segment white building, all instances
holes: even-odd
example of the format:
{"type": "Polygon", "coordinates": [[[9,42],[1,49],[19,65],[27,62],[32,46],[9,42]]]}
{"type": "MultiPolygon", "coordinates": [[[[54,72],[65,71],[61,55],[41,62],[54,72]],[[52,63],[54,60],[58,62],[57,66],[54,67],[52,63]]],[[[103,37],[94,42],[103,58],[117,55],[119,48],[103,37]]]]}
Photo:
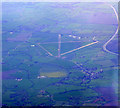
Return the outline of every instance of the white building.
{"type": "Polygon", "coordinates": [[[13,34],[13,32],[10,32],[10,34],[13,34]]]}
{"type": "Polygon", "coordinates": [[[42,78],[46,78],[46,76],[39,76],[37,77],[38,79],[42,78]]]}
{"type": "Polygon", "coordinates": [[[73,36],[73,38],[76,38],[76,36],[73,36]]]}
{"type": "Polygon", "coordinates": [[[31,47],[34,47],[36,45],[31,45],[31,47]]]}

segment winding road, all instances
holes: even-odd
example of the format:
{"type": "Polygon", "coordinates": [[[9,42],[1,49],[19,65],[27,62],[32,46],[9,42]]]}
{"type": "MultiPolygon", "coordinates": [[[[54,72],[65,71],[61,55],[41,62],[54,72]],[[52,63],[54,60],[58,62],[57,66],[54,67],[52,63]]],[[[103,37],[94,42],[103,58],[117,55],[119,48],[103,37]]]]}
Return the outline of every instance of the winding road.
{"type": "MultiPolygon", "coordinates": [[[[119,29],[119,18],[118,18],[118,15],[117,12],[114,7],[111,4],[107,4],[108,5],[113,9],[114,13],[115,13],[117,20],[118,23],[118,26],[116,31],[114,34],[103,46],[103,48],[107,52],[115,55],[119,55],[117,53],[115,53],[108,50],[106,47],[110,41],[112,41],[117,34],[119,29]]],[[[106,3],[105,3],[106,4],[106,3]]]]}

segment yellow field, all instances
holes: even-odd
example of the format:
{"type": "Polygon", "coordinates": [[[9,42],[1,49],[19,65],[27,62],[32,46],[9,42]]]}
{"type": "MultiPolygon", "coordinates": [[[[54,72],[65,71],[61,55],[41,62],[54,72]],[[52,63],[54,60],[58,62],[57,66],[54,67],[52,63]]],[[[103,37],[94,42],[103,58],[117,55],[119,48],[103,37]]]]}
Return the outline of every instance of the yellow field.
{"type": "Polygon", "coordinates": [[[42,72],[41,71],[40,76],[53,77],[65,77],[67,74],[64,72],[52,72],[50,73],[42,72]]]}

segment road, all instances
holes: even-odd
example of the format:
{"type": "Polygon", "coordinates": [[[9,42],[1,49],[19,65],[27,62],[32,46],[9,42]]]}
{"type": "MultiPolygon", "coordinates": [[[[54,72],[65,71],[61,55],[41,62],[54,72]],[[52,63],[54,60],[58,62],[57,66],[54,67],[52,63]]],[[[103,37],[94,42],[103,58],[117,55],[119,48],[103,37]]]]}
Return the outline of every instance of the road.
{"type": "Polygon", "coordinates": [[[117,12],[114,7],[110,4],[106,4],[108,5],[112,8],[115,14],[117,19],[118,25],[117,29],[113,36],[103,45],[103,49],[107,52],[115,55],[117,55],[119,54],[109,51],[106,47],[110,41],[112,41],[117,34],[119,29],[119,20],[117,12]]]}
{"type": "Polygon", "coordinates": [[[62,55],[64,55],[72,52],[80,49],[91,45],[99,42],[100,41],[96,41],[96,42],[91,43],[80,47],[69,51],[61,54],[62,55]]]}
{"type": "Polygon", "coordinates": [[[40,47],[45,51],[51,56],[53,56],[53,54],[52,54],[39,44],[37,45],[40,47]]]}

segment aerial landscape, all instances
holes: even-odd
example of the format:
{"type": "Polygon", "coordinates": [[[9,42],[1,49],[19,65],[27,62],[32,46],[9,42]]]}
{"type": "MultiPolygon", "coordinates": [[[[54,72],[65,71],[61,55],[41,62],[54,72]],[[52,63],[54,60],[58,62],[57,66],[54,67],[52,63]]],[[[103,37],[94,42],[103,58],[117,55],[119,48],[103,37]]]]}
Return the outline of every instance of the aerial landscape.
{"type": "Polygon", "coordinates": [[[2,5],[2,106],[118,106],[118,70],[119,66],[118,61],[118,22],[118,4],[113,2],[112,3],[88,2],[22,2],[3,2],[2,5]]]}

